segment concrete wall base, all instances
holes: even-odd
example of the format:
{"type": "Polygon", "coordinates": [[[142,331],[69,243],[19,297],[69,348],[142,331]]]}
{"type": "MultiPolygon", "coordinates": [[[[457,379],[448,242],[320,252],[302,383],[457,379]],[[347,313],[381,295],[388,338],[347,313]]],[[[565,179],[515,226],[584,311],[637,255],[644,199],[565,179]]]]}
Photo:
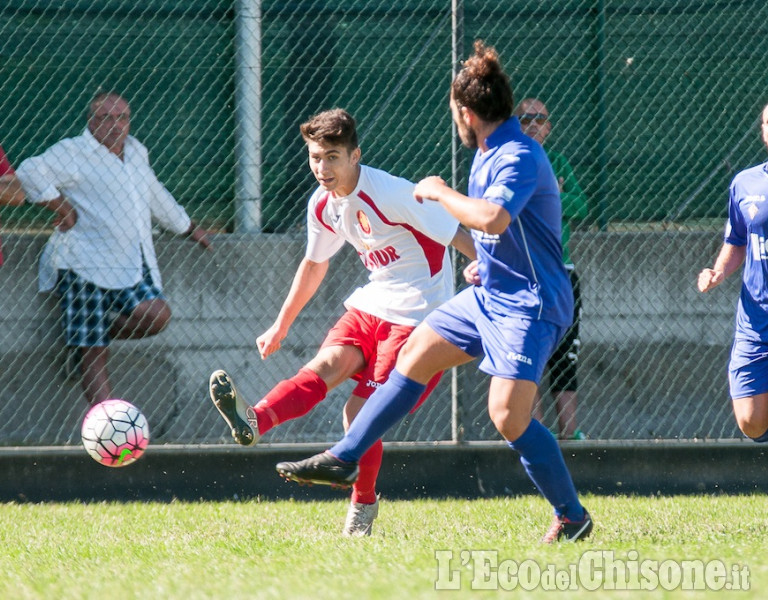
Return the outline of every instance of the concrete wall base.
{"type": "MultiPolygon", "coordinates": [[[[248,449],[230,445],[204,446],[155,446],[135,464],[115,469],[99,466],[80,448],[0,448],[0,501],[38,502],[61,501],[185,501],[259,498],[270,499],[322,500],[344,498],[345,493],[321,486],[304,487],[283,481],[274,470],[275,462],[304,458],[325,449],[327,445],[273,445],[248,449]]],[[[612,442],[564,442],[561,447],[580,493],[660,495],[689,494],[739,494],[768,492],[768,481],[765,477],[768,447],[747,441],[613,443],[612,442]]],[[[386,444],[379,491],[389,499],[439,498],[444,497],[479,498],[536,493],[514,453],[504,443],[440,444],[386,444]]]]}

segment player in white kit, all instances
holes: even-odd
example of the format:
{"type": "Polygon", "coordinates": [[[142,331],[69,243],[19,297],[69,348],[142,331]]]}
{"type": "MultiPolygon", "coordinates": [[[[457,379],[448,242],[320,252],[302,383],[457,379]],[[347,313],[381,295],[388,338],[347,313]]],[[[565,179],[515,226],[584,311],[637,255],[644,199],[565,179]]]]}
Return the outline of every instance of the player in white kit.
{"type": "MultiPolygon", "coordinates": [[[[452,244],[471,259],[476,255],[471,237],[439,203],[413,201],[414,183],[361,164],[355,121],[345,110],[336,109],[320,113],[301,126],[302,136],[307,144],[310,167],[320,186],[310,197],[307,213],[308,242],[305,256],[299,265],[290,290],[274,324],[256,340],[262,359],[277,351],[297,316],[316,292],[328,270],[329,260],[347,242],[353,246],[370,274],[368,284],[354,291],[344,304],[347,311],[330,330],[315,357],[289,379],[280,382],[254,406],[249,406],[237,393],[231,377],[220,369],[210,377],[210,395],[215,405],[232,430],[232,436],[239,445],[252,446],[272,427],[303,415],[324,399],[328,391],[349,378],[359,381],[343,409],[345,430],[372,392],[386,380],[395,363],[398,352],[414,328],[427,314],[453,295],[453,275],[447,244],[452,244]]],[[[354,487],[343,534],[351,536],[370,535],[372,523],[379,509],[375,485],[382,458],[382,440],[377,441],[359,461],[360,473],[354,487]]],[[[439,373],[430,383],[419,402],[423,402],[439,380],[439,373]]]]}

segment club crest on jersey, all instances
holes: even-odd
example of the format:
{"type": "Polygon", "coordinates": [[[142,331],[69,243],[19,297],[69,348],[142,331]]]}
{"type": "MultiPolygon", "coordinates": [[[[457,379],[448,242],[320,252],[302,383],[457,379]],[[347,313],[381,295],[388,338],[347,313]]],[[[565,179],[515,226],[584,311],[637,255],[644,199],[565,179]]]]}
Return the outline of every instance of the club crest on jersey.
{"type": "Polygon", "coordinates": [[[371,227],[369,219],[366,215],[362,210],[358,210],[356,216],[361,229],[366,235],[371,235],[371,227]]]}

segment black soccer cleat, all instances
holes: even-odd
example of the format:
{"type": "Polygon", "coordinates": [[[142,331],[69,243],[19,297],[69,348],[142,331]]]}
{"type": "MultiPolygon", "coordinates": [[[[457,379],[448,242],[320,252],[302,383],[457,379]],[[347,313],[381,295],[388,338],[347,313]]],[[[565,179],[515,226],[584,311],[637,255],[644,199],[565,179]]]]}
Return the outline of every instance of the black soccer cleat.
{"type": "Polygon", "coordinates": [[[551,544],[556,541],[573,542],[582,540],[589,536],[593,528],[593,522],[590,515],[585,508],[584,519],[580,521],[571,521],[565,517],[561,517],[555,516],[551,526],[545,535],[542,539],[543,543],[551,544]]]}
{"type": "Polygon", "coordinates": [[[258,442],[260,438],[255,416],[252,409],[239,397],[230,376],[223,370],[216,370],[211,374],[209,382],[209,391],[212,402],[231,429],[231,435],[238,444],[245,446],[252,446],[258,442]]]}
{"type": "Polygon", "coordinates": [[[295,462],[281,462],[276,465],[276,469],[283,478],[301,483],[310,483],[335,486],[344,489],[350,487],[357,479],[359,472],[358,463],[342,461],[327,451],[303,460],[295,462]]]}

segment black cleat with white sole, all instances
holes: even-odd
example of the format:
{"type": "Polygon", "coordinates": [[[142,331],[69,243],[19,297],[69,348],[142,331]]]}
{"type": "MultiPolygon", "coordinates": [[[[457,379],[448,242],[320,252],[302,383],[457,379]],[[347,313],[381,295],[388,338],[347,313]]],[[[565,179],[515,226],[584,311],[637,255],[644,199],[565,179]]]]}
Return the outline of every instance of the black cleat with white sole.
{"type": "Polygon", "coordinates": [[[328,485],[344,489],[350,487],[357,479],[359,472],[358,463],[342,461],[326,451],[306,459],[294,462],[281,462],[276,465],[276,469],[281,476],[289,480],[304,483],[328,485]]]}

